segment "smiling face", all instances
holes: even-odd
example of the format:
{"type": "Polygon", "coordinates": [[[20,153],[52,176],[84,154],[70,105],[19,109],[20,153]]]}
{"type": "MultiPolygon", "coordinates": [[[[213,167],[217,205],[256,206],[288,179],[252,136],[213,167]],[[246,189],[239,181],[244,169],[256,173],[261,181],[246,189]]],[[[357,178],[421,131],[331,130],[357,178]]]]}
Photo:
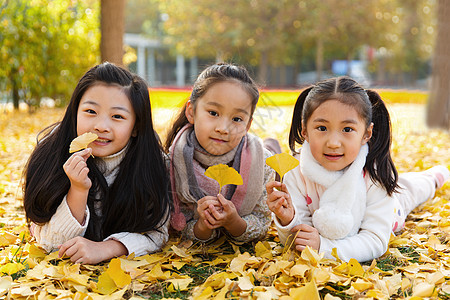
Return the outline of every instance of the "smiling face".
{"type": "Polygon", "coordinates": [[[92,150],[92,154],[97,157],[103,157],[117,153],[125,147],[133,133],[136,117],[130,101],[121,88],[114,86],[99,84],[91,87],[85,92],[80,101],[77,113],[77,136],[87,132],[91,132],[98,135],[98,139],[89,145],[92,150]]]}
{"type": "Polygon", "coordinates": [[[335,171],[342,170],[353,162],[359,153],[361,146],[367,143],[371,137],[373,124],[366,128],[365,121],[361,118],[356,109],[337,100],[328,100],[317,107],[307,121],[306,126],[303,126],[302,135],[309,144],[313,157],[325,168],[330,171],[335,171]]]}
{"type": "Polygon", "coordinates": [[[252,100],[249,94],[239,83],[231,81],[226,81],[217,83],[211,86],[203,96],[197,99],[195,107],[191,102],[188,102],[185,113],[190,123],[194,125],[194,130],[199,144],[209,153],[213,155],[221,155],[227,153],[237,146],[250,127],[251,123],[252,100]]]}

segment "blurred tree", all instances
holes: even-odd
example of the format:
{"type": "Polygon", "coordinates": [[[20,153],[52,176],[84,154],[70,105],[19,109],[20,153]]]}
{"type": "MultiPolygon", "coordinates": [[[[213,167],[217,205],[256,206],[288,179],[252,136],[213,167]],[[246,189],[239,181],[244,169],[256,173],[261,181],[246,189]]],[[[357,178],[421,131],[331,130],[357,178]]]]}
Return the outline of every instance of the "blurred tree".
{"type": "Polygon", "coordinates": [[[448,17],[450,13],[450,1],[444,0],[439,0],[437,7],[438,20],[436,45],[433,57],[432,74],[432,83],[428,105],[427,116],[427,124],[432,127],[439,127],[450,131],[450,18],[448,17]]]}
{"type": "Polygon", "coordinates": [[[239,34],[240,38],[237,43],[241,49],[247,49],[248,53],[253,59],[255,65],[259,66],[257,80],[262,84],[266,84],[268,77],[268,69],[270,65],[278,65],[285,62],[282,58],[287,56],[288,51],[286,45],[291,42],[289,38],[289,31],[286,29],[293,25],[289,20],[293,17],[292,13],[288,14],[287,8],[294,2],[286,0],[273,1],[271,0],[254,0],[252,1],[241,1],[247,6],[232,10],[234,17],[239,24],[241,29],[239,34]]]}
{"type": "MultiPolygon", "coordinates": [[[[355,58],[363,46],[379,47],[382,43],[384,34],[392,25],[392,21],[379,20],[376,13],[383,13],[391,8],[390,2],[386,0],[367,1],[349,0],[345,1],[335,0],[312,0],[310,1],[304,1],[304,7],[308,14],[303,22],[305,28],[302,32],[303,36],[313,40],[316,54],[316,68],[317,80],[321,80],[325,57],[329,57],[332,51],[334,54],[334,59],[346,59],[348,62],[355,58]]],[[[349,67],[346,73],[350,73],[349,67]]]]}
{"type": "Polygon", "coordinates": [[[160,32],[160,28],[159,28],[162,16],[161,16],[159,8],[159,4],[160,0],[126,0],[125,19],[125,33],[134,33],[139,34],[143,33],[151,38],[158,38],[160,32]]]}
{"type": "Polygon", "coordinates": [[[72,2],[57,0],[52,1],[44,0],[27,1],[23,0],[4,1],[0,14],[0,66],[0,79],[11,93],[15,109],[18,108],[20,98],[32,106],[39,106],[40,99],[45,96],[61,100],[64,104],[70,97],[71,91],[83,73],[98,60],[98,14],[96,14],[96,1],[72,2]]]}
{"type": "MultiPolygon", "coordinates": [[[[233,0],[227,1],[207,0],[129,0],[134,8],[132,24],[142,22],[146,14],[150,16],[141,27],[153,37],[158,38],[162,23],[164,30],[163,39],[166,44],[172,46],[172,54],[182,54],[188,57],[197,56],[205,59],[228,60],[253,66],[259,71],[257,77],[261,83],[267,82],[270,67],[295,66],[294,77],[299,71],[300,66],[306,66],[310,71],[315,65],[317,79],[321,79],[322,70],[329,69],[331,61],[335,59],[359,59],[363,49],[381,49],[375,57],[371,55],[373,71],[378,68],[402,75],[402,72],[408,72],[412,81],[422,73],[430,56],[430,39],[433,35],[433,26],[430,11],[434,0],[376,0],[366,1],[348,0],[344,1],[336,0],[255,0],[245,1],[233,0]],[[159,9],[151,9],[159,3],[159,9]],[[383,52],[387,55],[377,55],[383,52]]],[[[129,26],[137,29],[137,25],[129,26]]]]}
{"type": "Polygon", "coordinates": [[[422,79],[427,76],[429,68],[429,61],[431,56],[435,34],[436,19],[433,13],[436,5],[434,0],[399,0],[390,2],[390,9],[383,12],[377,13],[377,18],[386,22],[390,22],[391,26],[383,31],[383,35],[384,41],[381,55],[377,59],[380,77],[380,83],[384,84],[387,83],[401,85],[415,86],[418,79],[422,79]],[[386,72],[391,75],[389,82],[385,82],[386,80],[382,74],[386,72]]]}
{"type": "Polygon", "coordinates": [[[123,65],[123,56],[124,52],[123,45],[123,38],[125,30],[125,0],[101,0],[101,40],[100,44],[101,58],[102,61],[108,61],[119,65],[123,65]]]}
{"type": "Polygon", "coordinates": [[[253,65],[259,65],[258,81],[262,83],[266,82],[268,74],[268,65],[285,62],[289,47],[285,46],[290,42],[288,27],[293,25],[292,19],[296,11],[287,11],[286,6],[295,2],[287,0],[276,1],[266,0],[241,1],[233,0],[218,3],[210,0],[194,0],[188,1],[176,0],[160,1],[161,12],[169,17],[164,24],[167,35],[166,42],[175,46],[176,51],[189,57],[193,56],[206,57],[215,56],[217,61],[236,59],[248,62],[253,65]],[[289,12],[289,16],[284,15],[289,12]]]}
{"type": "Polygon", "coordinates": [[[233,0],[221,2],[219,5],[216,1],[203,0],[169,0],[160,2],[161,13],[165,16],[164,28],[166,33],[165,43],[173,45],[176,53],[180,53],[189,57],[195,56],[202,57],[216,57],[217,61],[229,59],[236,50],[240,32],[241,26],[231,14],[232,9],[241,9],[246,1],[233,0]]]}

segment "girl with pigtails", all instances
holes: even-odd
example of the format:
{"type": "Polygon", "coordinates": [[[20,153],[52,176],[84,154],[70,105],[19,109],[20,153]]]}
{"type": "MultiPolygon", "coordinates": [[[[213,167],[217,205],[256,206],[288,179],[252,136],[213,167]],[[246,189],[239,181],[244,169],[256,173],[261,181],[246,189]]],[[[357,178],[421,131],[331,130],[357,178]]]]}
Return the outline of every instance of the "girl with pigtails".
{"type": "Polygon", "coordinates": [[[398,175],[390,153],[391,139],[391,125],[388,111],[379,94],[374,91],[364,89],[350,77],[339,77],[323,81],[304,90],[297,99],[294,110],[289,139],[289,147],[300,163],[298,167],[285,175],[283,183],[272,181],[266,185],[268,195],[267,204],[272,212],[281,242],[291,244],[301,252],[307,245],[332,259],[332,250],[336,247],[338,256],[346,261],[353,257],[359,261],[368,261],[379,257],[386,252],[391,232],[397,232],[403,228],[406,217],[414,208],[433,196],[437,188],[441,187],[449,177],[449,170],[444,166],[436,166],[423,172],[413,172],[398,175]],[[296,150],[296,144],[302,145],[300,150],[296,150]]]}

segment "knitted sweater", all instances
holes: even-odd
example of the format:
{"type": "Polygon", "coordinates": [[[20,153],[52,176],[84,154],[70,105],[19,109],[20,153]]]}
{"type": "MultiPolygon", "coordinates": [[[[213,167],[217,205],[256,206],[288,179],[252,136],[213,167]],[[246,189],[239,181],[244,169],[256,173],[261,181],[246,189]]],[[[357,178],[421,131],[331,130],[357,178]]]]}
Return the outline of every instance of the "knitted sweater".
{"type": "MultiPolygon", "coordinates": [[[[371,181],[369,181],[367,188],[367,197],[363,212],[353,216],[354,225],[352,230],[346,237],[339,239],[330,239],[320,236],[320,247],[319,252],[323,252],[327,258],[333,258],[331,254],[333,248],[337,248],[338,256],[343,260],[347,261],[351,258],[355,258],[359,261],[368,261],[379,257],[386,252],[392,228],[394,205],[392,198],[387,195],[386,191],[371,181]]],[[[313,226],[312,217],[314,213],[319,207],[320,198],[325,191],[325,187],[311,180],[302,174],[300,166],[285,175],[284,180],[292,200],[295,212],[294,217],[290,224],[283,226],[279,223],[277,217],[273,214],[280,241],[284,244],[293,227],[300,224],[305,224],[313,226]]],[[[295,157],[300,160],[300,154],[295,157]]]]}
{"type": "MultiPolygon", "coordinates": [[[[87,228],[90,217],[90,212],[87,206],[86,207],[84,224],[80,224],[73,216],[67,203],[66,197],[65,197],[48,223],[41,226],[32,224],[32,232],[39,244],[47,251],[53,251],[58,249],[57,246],[77,236],[84,236],[87,228]]],[[[113,234],[104,239],[104,241],[112,239],[121,242],[127,249],[129,254],[133,253],[138,256],[157,251],[161,249],[168,239],[168,228],[169,222],[167,221],[164,225],[160,227],[160,231],[150,231],[143,234],[139,233],[123,232],[113,234]]],[[[120,163],[125,155],[126,151],[125,146],[124,150],[110,156],[102,158],[105,168],[102,172],[108,184],[111,185],[114,181],[118,172],[120,163]]],[[[96,213],[100,214],[100,207],[96,207],[96,213]]]]}

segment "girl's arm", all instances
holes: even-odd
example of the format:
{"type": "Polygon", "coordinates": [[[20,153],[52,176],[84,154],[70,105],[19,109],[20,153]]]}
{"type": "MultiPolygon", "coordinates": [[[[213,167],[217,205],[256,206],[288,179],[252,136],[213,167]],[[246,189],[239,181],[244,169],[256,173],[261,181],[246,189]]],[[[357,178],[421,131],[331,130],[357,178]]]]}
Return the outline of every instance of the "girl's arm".
{"type": "Polygon", "coordinates": [[[87,166],[86,162],[93,151],[89,148],[72,154],[63,166],[64,171],[69,179],[71,184],[67,195],[67,203],[73,216],[77,219],[80,224],[84,224],[85,210],[87,203],[88,194],[91,187],[92,183],[88,175],[89,170],[87,166]]]}
{"type": "Polygon", "coordinates": [[[77,219],[73,216],[67,202],[66,196],[64,198],[49,222],[42,225],[31,224],[31,230],[33,235],[41,246],[48,252],[58,249],[58,246],[75,237],[84,235],[88,225],[90,214],[88,207],[85,207],[84,214],[86,215],[84,224],[80,224],[77,219]]]}
{"type": "Polygon", "coordinates": [[[71,239],[78,236],[83,236],[87,227],[89,216],[89,211],[87,205],[87,199],[90,188],[92,184],[88,176],[89,170],[87,166],[86,161],[93,152],[88,148],[72,154],[63,166],[64,171],[69,179],[71,185],[68,192],[52,217],[49,222],[41,226],[37,225],[33,226],[33,234],[36,238],[37,242],[48,251],[52,251],[62,244],[71,239]]]}
{"type": "Polygon", "coordinates": [[[279,240],[284,245],[289,235],[291,235],[291,231],[296,225],[304,224],[312,226],[312,218],[311,213],[307,205],[306,198],[304,194],[305,186],[304,182],[300,176],[299,166],[287,173],[284,177],[283,181],[286,186],[289,193],[290,197],[294,210],[294,215],[291,222],[288,224],[283,226],[279,221],[276,215],[272,214],[273,219],[278,232],[279,240]]]}
{"type": "Polygon", "coordinates": [[[394,207],[393,200],[387,196],[384,190],[372,184],[367,195],[367,203],[364,218],[361,224],[359,232],[355,235],[338,240],[330,240],[320,236],[320,252],[325,252],[325,257],[332,258],[331,254],[332,248],[337,248],[338,257],[347,262],[350,258],[354,258],[361,262],[375,259],[381,256],[386,252],[392,230],[392,226],[394,207]]]}
{"type": "Polygon", "coordinates": [[[67,241],[59,247],[59,258],[65,255],[69,256],[71,261],[75,263],[88,264],[94,264],[119,256],[133,254],[136,256],[140,256],[160,250],[168,240],[168,228],[169,222],[168,218],[159,230],[150,231],[142,234],[138,233],[122,232],[111,235],[101,242],[97,242],[89,240],[83,237],[76,237],[67,241]]]}

